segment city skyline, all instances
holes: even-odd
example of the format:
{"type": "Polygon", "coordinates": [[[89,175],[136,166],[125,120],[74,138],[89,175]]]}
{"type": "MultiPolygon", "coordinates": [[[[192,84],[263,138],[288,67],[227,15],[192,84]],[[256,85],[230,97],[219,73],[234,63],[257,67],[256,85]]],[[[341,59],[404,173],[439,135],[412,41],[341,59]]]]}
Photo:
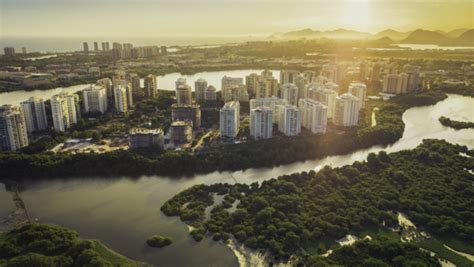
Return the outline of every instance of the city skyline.
{"type": "Polygon", "coordinates": [[[61,37],[93,37],[112,38],[118,36],[133,38],[166,36],[173,37],[199,36],[204,37],[256,36],[263,37],[273,33],[310,28],[320,30],[331,30],[342,28],[373,33],[389,28],[401,31],[410,31],[418,28],[447,31],[459,28],[472,28],[472,2],[463,0],[449,1],[384,1],[359,0],[355,1],[299,1],[237,0],[217,1],[211,0],[199,1],[187,0],[171,1],[155,0],[142,0],[138,1],[122,0],[117,1],[103,0],[99,2],[70,0],[66,1],[48,0],[39,2],[31,0],[4,0],[0,5],[1,18],[0,23],[1,35],[5,37],[33,37],[37,36],[54,38],[61,37]]]}

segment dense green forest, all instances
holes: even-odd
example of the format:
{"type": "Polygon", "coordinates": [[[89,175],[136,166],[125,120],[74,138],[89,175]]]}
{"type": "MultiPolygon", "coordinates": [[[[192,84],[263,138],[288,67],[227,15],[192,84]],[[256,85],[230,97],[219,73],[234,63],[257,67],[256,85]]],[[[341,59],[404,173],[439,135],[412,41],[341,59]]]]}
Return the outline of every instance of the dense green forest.
{"type": "Polygon", "coordinates": [[[77,233],[67,229],[63,228],[39,224],[29,224],[22,227],[0,235],[0,266],[12,267],[29,266],[43,267],[54,266],[143,266],[143,264],[128,259],[110,250],[97,241],[93,240],[83,240],[78,238],[77,233]]]}
{"type": "Polygon", "coordinates": [[[459,130],[459,129],[463,129],[474,128],[474,122],[467,122],[452,120],[444,116],[441,116],[439,119],[440,123],[445,126],[453,128],[459,130]]]}
{"type": "Polygon", "coordinates": [[[196,153],[185,151],[121,151],[98,154],[69,154],[59,153],[55,154],[47,152],[30,154],[15,152],[0,153],[0,175],[13,178],[32,177],[99,176],[127,175],[131,176],[160,174],[165,175],[181,175],[228,170],[238,170],[256,167],[265,167],[291,163],[331,155],[345,154],[355,150],[369,147],[375,145],[388,145],[401,138],[404,130],[402,115],[405,110],[411,107],[425,105],[431,105],[446,98],[446,94],[438,90],[430,90],[407,94],[395,97],[389,101],[378,101],[376,104],[379,110],[376,114],[377,126],[371,127],[369,111],[361,117],[360,126],[352,129],[344,129],[344,133],[336,135],[332,134],[316,135],[311,134],[294,137],[278,136],[268,139],[208,148],[196,153]]]}
{"type": "MultiPolygon", "coordinates": [[[[421,229],[436,237],[448,236],[469,244],[474,243],[474,177],[469,171],[474,171],[474,151],[464,146],[450,144],[443,140],[425,140],[417,148],[389,154],[382,152],[369,154],[367,160],[338,168],[325,167],[317,173],[313,171],[281,176],[261,183],[231,185],[227,184],[201,185],[194,186],[178,194],[164,204],[161,209],[167,216],[180,216],[181,220],[197,228],[191,234],[197,241],[207,234],[215,240],[227,240],[232,235],[240,242],[251,248],[268,250],[278,259],[286,259],[295,254],[306,260],[325,252],[327,241],[341,238],[348,234],[356,234],[371,229],[387,230],[398,226],[397,212],[403,212],[421,229]],[[224,195],[224,201],[214,205],[213,195],[224,195]],[[212,206],[210,219],[205,220],[205,208],[212,206]],[[228,208],[237,201],[236,210],[231,212],[228,208]],[[460,153],[465,153],[471,156],[464,156],[460,153]]],[[[354,247],[345,249],[335,260],[346,264],[353,260],[363,259],[362,255],[372,255],[373,251],[388,246],[386,253],[392,253],[390,257],[378,259],[390,265],[394,264],[394,258],[399,253],[394,253],[393,249],[412,250],[409,245],[364,242],[354,247]]],[[[399,254],[396,266],[406,266],[411,260],[409,254],[399,254]]],[[[427,266],[426,258],[415,252],[417,261],[422,260],[427,266]]],[[[330,262],[332,257],[325,259],[317,259],[330,262]]],[[[371,232],[377,238],[376,230],[371,232]]],[[[385,254],[376,252],[378,256],[385,254]]]]}

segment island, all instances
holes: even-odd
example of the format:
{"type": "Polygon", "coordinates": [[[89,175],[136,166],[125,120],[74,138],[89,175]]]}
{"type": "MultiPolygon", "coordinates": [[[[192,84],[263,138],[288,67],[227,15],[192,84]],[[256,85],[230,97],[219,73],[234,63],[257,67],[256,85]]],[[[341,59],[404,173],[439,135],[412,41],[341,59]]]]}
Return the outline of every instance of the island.
{"type": "Polygon", "coordinates": [[[169,237],[165,237],[157,235],[154,235],[146,241],[147,245],[151,247],[155,247],[160,248],[171,245],[172,241],[169,237]]]}
{"type": "MultiPolygon", "coordinates": [[[[318,172],[312,171],[286,175],[257,184],[229,184],[197,185],[183,191],[166,202],[160,209],[168,216],[179,216],[181,220],[197,229],[199,237],[208,236],[215,240],[234,240],[248,247],[269,252],[274,260],[298,262],[305,265],[315,262],[323,262],[327,264],[366,265],[365,259],[391,265],[395,261],[403,265],[413,261],[423,265],[432,265],[429,255],[413,248],[418,247],[435,252],[438,257],[448,260],[460,266],[472,265],[472,261],[438,244],[445,244],[454,250],[474,254],[474,229],[471,222],[474,206],[466,206],[466,197],[473,197],[472,179],[474,151],[462,146],[451,144],[443,140],[425,140],[417,148],[388,154],[383,151],[369,154],[367,160],[338,168],[325,167],[318,172]],[[340,246],[335,241],[352,234],[361,243],[349,248],[340,246]],[[238,203],[232,211],[224,203],[214,204],[213,195],[224,195],[224,202],[238,203]],[[210,217],[206,220],[205,209],[211,207],[210,217]],[[329,251],[336,253],[328,257],[322,256],[329,251]],[[372,245],[377,252],[368,253],[372,245]],[[366,239],[376,240],[375,243],[363,241],[366,239]],[[402,245],[401,240],[410,243],[402,245]],[[409,254],[410,250],[419,252],[409,254]]],[[[196,239],[197,232],[192,232],[192,236],[196,239]]]]}
{"type": "Polygon", "coordinates": [[[0,233],[0,265],[3,266],[138,266],[151,266],[146,264],[134,261],[111,250],[96,240],[90,240],[80,239],[76,232],[60,227],[35,223],[31,223],[5,233],[0,233]]]}
{"type": "Polygon", "coordinates": [[[474,122],[467,122],[452,120],[450,118],[443,116],[442,115],[439,119],[439,122],[444,126],[453,128],[457,130],[464,129],[474,128],[474,122]]]}

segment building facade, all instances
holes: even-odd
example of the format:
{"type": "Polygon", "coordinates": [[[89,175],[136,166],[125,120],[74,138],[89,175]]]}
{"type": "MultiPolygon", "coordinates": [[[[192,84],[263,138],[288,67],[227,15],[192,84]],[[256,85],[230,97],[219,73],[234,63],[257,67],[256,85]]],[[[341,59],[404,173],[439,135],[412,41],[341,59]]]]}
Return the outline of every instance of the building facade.
{"type": "Polygon", "coordinates": [[[0,107],[0,151],[16,151],[23,147],[28,146],[29,142],[28,143],[27,127],[24,116],[21,109],[17,107],[10,105],[4,105],[0,107]]]}
{"type": "Polygon", "coordinates": [[[236,100],[231,102],[227,102],[220,111],[220,130],[221,138],[226,139],[234,139],[237,135],[239,130],[240,124],[240,104],[236,100]]]}
{"type": "Polygon", "coordinates": [[[45,105],[43,99],[35,97],[32,97],[27,100],[21,103],[20,105],[22,112],[25,117],[25,121],[28,133],[31,133],[37,131],[43,130],[48,128],[47,116],[46,115],[45,105]]]}
{"type": "Polygon", "coordinates": [[[279,119],[278,128],[280,132],[287,136],[297,136],[301,131],[301,111],[295,106],[287,104],[288,105],[279,105],[276,107],[279,114],[279,119]]]}
{"type": "Polygon", "coordinates": [[[138,128],[132,129],[129,133],[129,145],[130,149],[145,148],[153,146],[158,146],[163,147],[163,131],[160,129],[151,129],[138,128]]]}
{"type": "Polygon", "coordinates": [[[171,108],[172,114],[172,121],[191,121],[194,129],[197,129],[201,127],[201,113],[200,106],[191,104],[190,105],[186,104],[173,104],[171,108]]]}
{"type": "Polygon", "coordinates": [[[105,87],[97,85],[91,85],[91,86],[83,90],[84,112],[88,113],[89,112],[98,112],[104,114],[107,110],[107,96],[105,87]]]}
{"type": "Polygon", "coordinates": [[[359,119],[359,112],[361,108],[361,103],[360,99],[352,95],[347,93],[341,95],[336,98],[336,104],[335,115],[333,121],[335,125],[347,127],[357,126],[359,119]]]}
{"type": "Polygon", "coordinates": [[[257,107],[257,108],[250,110],[250,135],[255,139],[267,139],[272,137],[273,129],[273,110],[268,107],[257,107]]]}
{"type": "Polygon", "coordinates": [[[302,121],[301,126],[309,130],[313,133],[325,133],[327,129],[327,107],[321,103],[317,101],[310,99],[299,99],[299,108],[301,112],[302,121]]]}

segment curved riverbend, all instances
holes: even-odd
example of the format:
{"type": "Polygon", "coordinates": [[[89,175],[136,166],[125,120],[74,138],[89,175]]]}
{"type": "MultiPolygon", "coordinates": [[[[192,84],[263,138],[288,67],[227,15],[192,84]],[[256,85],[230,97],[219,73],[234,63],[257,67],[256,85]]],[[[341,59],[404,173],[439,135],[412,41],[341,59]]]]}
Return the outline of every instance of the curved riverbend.
{"type": "MultiPolygon", "coordinates": [[[[405,130],[402,138],[394,144],[384,148],[377,146],[357,151],[347,155],[331,156],[316,160],[295,163],[272,168],[249,169],[245,171],[214,173],[179,179],[159,176],[143,177],[134,180],[125,177],[114,179],[81,178],[62,180],[53,180],[31,181],[21,194],[33,218],[38,218],[40,222],[58,224],[78,231],[82,237],[99,239],[110,248],[133,259],[163,266],[238,266],[238,261],[230,249],[222,243],[212,241],[209,237],[197,244],[191,237],[185,224],[176,217],[167,217],[158,210],[164,202],[179,192],[195,184],[209,184],[221,182],[234,183],[232,175],[241,183],[258,182],[285,174],[321,168],[325,165],[340,166],[352,163],[357,160],[364,160],[369,153],[384,150],[392,152],[416,147],[423,139],[430,138],[444,139],[449,142],[474,147],[474,129],[456,130],[440,125],[438,118],[443,115],[453,119],[466,121],[474,119],[474,98],[452,95],[433,106],[418,107],[407,110],[403,115],[405,130]],[[173,239],[173,244],[163,249],[148,248],[145,243],[146,239],[156,234],[168,236],[173,239]]],[[[1,210],[4,204],[0,203],[1,210]]]]}

